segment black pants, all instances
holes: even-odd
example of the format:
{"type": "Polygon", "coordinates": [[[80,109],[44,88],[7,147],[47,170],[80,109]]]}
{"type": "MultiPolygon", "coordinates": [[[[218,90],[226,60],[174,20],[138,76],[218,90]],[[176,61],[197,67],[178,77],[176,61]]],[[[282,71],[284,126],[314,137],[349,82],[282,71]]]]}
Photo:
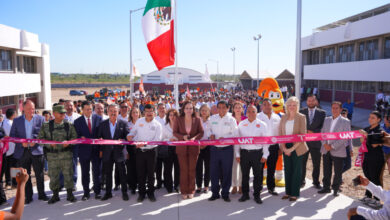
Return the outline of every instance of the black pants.
{"type": "Polygon", "coordinates": [[[111,194],[112,192],[112,177],[113,167],[115,163],[115,169],[117,169],[119,174],[117,175],[119,176],[122,193],[126,193],[127,192],[126,173],[125,169],[125,165],[124,161],[119,162],[115,162],[114,158],[112,158],[113,156],[113,154],[111,154],[111,158],[107,161],[104,161],[103,163],[104,169],[106,173],[105,175],[106,179],[106,194],[111,194]]]}
{"type": "Polygon", "coordinates": [[[305,182],[306,174],[306,170],[309,153],[310,153],[312,160],[313,167],[312,176],[313,184],[315,185],[319,185],[320,183],[319,178],[320,174],[321,154],[320,149],[322,148],[314,147],[309,147],[309,151],[303,155],[302,162],[302,184],[306,183],[305,182]]]}
{"type": "Polygon", "coordinates": [[[91,158],[87,159],[81,159],[79,160],[81,169],[81,177],[84,194],[85,195],[89,195],[90,193],[90,187],[89,189],[90,182],[90,178],[91,162],[92,164],[92,169],[93,185],[93,189],[95,194],[100,194],[101,189],[100,174],[100,170],[101,158],[96,154],[94,154],[91,158]]]}
{"type": "Polygon", "coordinates": [[[137,188],[137,177],[136,158],[135,145],[129,145],[131,146],[127,146],[127,151],[129,155],[129,157],[126,161],[127,175],[127,183],[129,187],[129,189],[134,190],[138,189],[137,188]]]}
{"type": "MultiPolygon", "coordinates": [[[[121,186],[120,175],[119,169],[118,169],[116,164],[115,163],[114,175],[114,179],[115,187],[118,187],[120,184],[121,186]]],[[[126,169],[125,172],[126,174],[126,169]]]]}
{"type": "MultiPolygon", "coordinates": [[[[22,156],[18,161],[18,166],[23,168],[27,170],[28,173],[31,177],[31,167],[32,165],[35,174],[38,192],[39,197],[43,197],[45,196],[44,183],[44,175],[43,171],[44,165],[44,156],[42,155],[32,155],[30,150],[26,148],[25,148],[22,156]]],[[[32,199],[33,193],[33,189],[32,185],[31,178],[29,178],[26,184],[25,191],[25,195],[26,199],[32,199]]]]}
{"type": "Polygon", "coordinates": [[[3,186],[4,185],[0,184],[0,204],[7,202],[7,199],[4,191],[3,186]]]}
{"type": "Polygon", "coordinates": [[[138,183],[139,195],[145,195],[146,193],[150,194],[154,193],[155,188],[154,187],[154,183],[155,179],[154,175],[155,171],[156,157],[156,149],[153,149],[147,150],[143,152],[139,149],[137,149],[136,154],[137,177],[138,183]],[[148,190],[146,190],[146,181],[147,183],[148,190]]]}
{"type": "Polygon", "coordinates": [[[13,154],[8,156],[5,155],[7,154],[3,154],[3,160],[1,174],[0,183],[3,183],[3,177],[5,174],[5,181],[7,186],[11,186],[11,185],[16,187],[17,185],[16,179],[14,178],[11,179],[10,170],[10,168],[16,167],[17,163],[17,161],[13,156],[13,154]]]}
{"type": "Polygon", "coordinates": [[[178,158],[176,152],[173,156],[173,160],[174,174],[174,186],[176,189],[179,185],[180,183],[180,168],[178,158]]]}
{"type": "Polygon", "coordinates": [[[242,174],[242,189],[243,195],[249,195],[249,180],[250,170],[252,167],[253,176],[254,174],[253,183],[254,192],[253,195],[255,197],[259,197],[262,189],[263,177],[263,173],[264,163],[260,163],[261,157],[262,159],[263,151],[261,150],[243,150],[243,148],[240,152],[240,163],[242,174]]]}
{"type": "Polygon", "coordinates": [[[202,182],[204,185],[204,187],[209,187],[210,179],[210,146],[206,146],[205,148],[200,150],[200,154],[199,154],[196,166],[196,182],[197,188],[201,188],[202,186],[202,182]],[[204,170],[203,168],[204,166],[204,170]]]}
{"type": "Polygon", "coordinates": [[[345,158],[341,157],[335,157],[330,154],[330,152],[327,152],[327,153],[323,155],[323,171],[324,175],[323,180],[323,188],[326,189],[330,189],[331,184],[332,170],[332,166],[334,170],[334,175],[333,179],[332,188],[334,190],[339,190],[342,180],[342,171],[344,163],[345,158]]]}
{"type": "Polygon", "coordinates": [[[279,149],[279,145],[277,144],[273,145],[270,145],[269,150],[269,155],[267,159],[267,189],[273,191],[275,188],[275,174],[276,166],[279,154],[278,153],[279,149]]]}
{"type": "MultiPolygon", "coordinates": [[[[380,179],[381,172],[385,162],[383,154],[372,155],[368,156],[365,154],[362,167],[364,175],[374,184],[380,186],[384,187],[383,186],[380,179]]],[[[372,198],[372,193],[368,190],[367,189],[365,195],[370,198],[372,198]]],[[[375,197],[375,199],[379,200],[379,199],[375,197]]]]}
{"type": "MultiPolygon", "coordinates": [[[[162,185],[162,184],[164,181],[162,177],[163,177],[162,172],[163,174],[163,159],[157,156],[155,168],[156,177],[157,185],[162,185]]],[[[165,167],[164,168],[165,170],[165,167]]]]}

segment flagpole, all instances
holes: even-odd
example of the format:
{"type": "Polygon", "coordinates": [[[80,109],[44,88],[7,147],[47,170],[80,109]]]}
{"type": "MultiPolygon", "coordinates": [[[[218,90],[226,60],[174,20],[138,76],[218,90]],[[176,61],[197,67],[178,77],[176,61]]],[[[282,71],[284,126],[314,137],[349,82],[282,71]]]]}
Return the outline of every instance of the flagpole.
{"type": "Polygon", "coordinates": [[[176,102],[175,106],[178,111],[179,109],[179,101],[178,82],[178,46],[177,41],[178,43],[177,36],[177,5],[176,1],[178,0],[173,0],[174,2],[174,11],[175,15],[174,24],[174,33],[175,51],[175,76],[174,81],[175,79],[174,86],[174,94],[176,102]]]}
{"type": "MultiPolygon", "coordinates": [[[[129,81],[130,87],[130,98],[132,101],[132,95],[134,91],[134,83],[132,83],[133,69],[132,49],[132,13],[143,9],[146,7],[142,7],[135,10],[130,10],[130,17],[129,22],[130,20],[130,26],[129,24],[130,31],[129,36],[130,40],[129,44],[130,42],[130,77],[129,81]]],[[[134,82],[134,78],[133,76],[133,80],[134,82]]]]}
{"type": "Polygon", "coordinates": [[[296,37],[296,45],[295,74],[295,95],[299,100],[301,95],[301,93],[300,95],[301,83],[301,55],[302,57],[301,50],[301,28],[302,0],[297,0],[297,18],[296,37]]]}

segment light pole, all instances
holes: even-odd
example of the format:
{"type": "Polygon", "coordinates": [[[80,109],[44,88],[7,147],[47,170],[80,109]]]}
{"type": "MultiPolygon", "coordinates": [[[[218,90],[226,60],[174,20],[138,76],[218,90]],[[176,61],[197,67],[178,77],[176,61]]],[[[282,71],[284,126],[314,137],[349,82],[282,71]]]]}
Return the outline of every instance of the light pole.
{"type": "Polygon", "coordinates": [[[217,75],[216,80],[218,78],[219,74],[219,61],[218,60],[210,59],[208,60],[214,62],[217,64],[217,75]]]}
{"type": "Polygon", "coordinates": [[[130,98],[132,101],[132,96],[134,89],[134,83],[132,83],[133,68],[132,51],[132,13],[139,11],[145,8],[143,7],[144,8],[139,8],[134,10],[130,10],[130,17],[129,21],[130,25],[129,24],[130,30],[129,36],[130,40],[130,75],[129,79],[130,87],[130,98]]]}
{"type": "Polygon", "coordinates": [[[234,80],[235,74],[235,53],[236,49],[237,48],[233,47],[231,49],[233,52],[233,81],[236,81],[234,80]]]}
{"type": "Polygon", "coordinates": [[[254,36],[254,40],[257,41],[258,45],[257,52],[257,89],[259,86],[259,42],[262,36],[261,35],[261,34],[256,35],[258,36],[254,36]]]}
{"type": "Polygon", "coordinates": [[[295,96],[299,99],[300,99],[301,79],[301,34],[301,16],[302,10],[301,12],[302,6],[302,0],[297,0],[297,19],[296,48],[296,53],[295,72],[295,96]]]}

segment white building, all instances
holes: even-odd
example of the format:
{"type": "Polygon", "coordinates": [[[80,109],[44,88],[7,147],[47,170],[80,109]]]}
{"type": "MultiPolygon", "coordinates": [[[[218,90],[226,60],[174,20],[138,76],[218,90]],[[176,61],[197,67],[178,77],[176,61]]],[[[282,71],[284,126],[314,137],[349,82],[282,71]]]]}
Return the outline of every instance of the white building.
{"type": "MultiPolygon", "coordinates": [[[[174,81],[175,68],[165,68],[160,71],[156,71],[143,75],[142,74],[143,81],[144,83],[161,84],[173,85],[174,81]]],[[[211,83],[210,77],[205,74],[202,73],[191,69],[185,68],[178,68],[178,83],[181,84],[190,84],[207,83],[211,83]]]]}
{"type": "Polygon", "coordinates": [[[315,29],[312,35],[308,36],[302,38],[302,52],[303,74],[304,84],[306,88],[319,88],[321,101],[331,101],[336,100],[344,102],[348,100],[365,101],[357,106],[367,108],[373,108],[375,98],[375,93],[382,89],[385,92],[390,92],[390,3],[386,5],[349,17],[315,29]]]}
{"type": "Polygon", "coordinates": [[[51,109],[51,93],[50,70],[49,46],[39,42],[38,35],[22,30],[0,24],[0,80],[1,84],[0,89],[0,110],[4,111],[9,108],[14,108],[18,110],[24,100],[29,99],[36,103],[36,108],[45,109],[51,109]]]}

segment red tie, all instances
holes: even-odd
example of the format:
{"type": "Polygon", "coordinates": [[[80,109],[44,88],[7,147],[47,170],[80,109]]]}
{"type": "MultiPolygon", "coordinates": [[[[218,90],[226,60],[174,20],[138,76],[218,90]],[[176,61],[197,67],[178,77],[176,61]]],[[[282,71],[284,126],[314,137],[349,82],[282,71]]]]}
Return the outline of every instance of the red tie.
{"type": "Polygon", "coordinates": [[[92,135],[92,128],[90,118],[86,119],[88,120],[88,125],[89,131],[92,135]]]}

